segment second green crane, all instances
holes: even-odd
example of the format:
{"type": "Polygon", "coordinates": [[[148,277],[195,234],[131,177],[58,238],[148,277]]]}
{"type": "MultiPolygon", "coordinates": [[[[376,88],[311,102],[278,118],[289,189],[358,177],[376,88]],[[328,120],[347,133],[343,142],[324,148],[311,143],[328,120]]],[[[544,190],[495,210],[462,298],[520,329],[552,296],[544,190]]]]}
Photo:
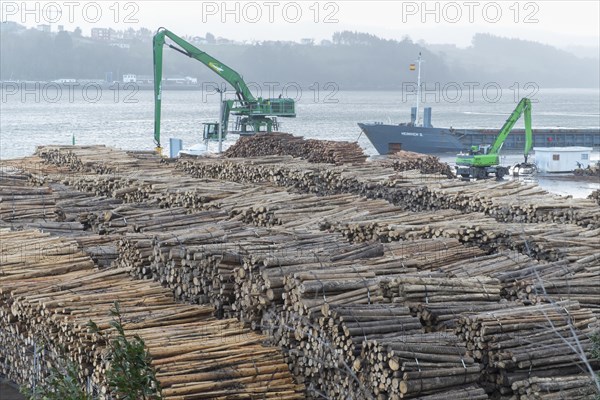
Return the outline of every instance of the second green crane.
{"type": "Polygon", "coordinates": [[[456,157],[457,174],[465,178],[472,178],[483,179],[488,177],[488,175],[493,174],[500,179],[509,172],[508,168],[500,165],[499,154],[503,144],[517,121],[524,114],[525,133],[524,156],[525,162],[518,165],[522,168],[528,167],[533,169],[533,165],[527,162],[529,153],[532,149],[533,142],[532,135],[531,106],[531,101],[527,98],[522,98],[501,129],[494,143],[490,146],[473,146],[468,153],[461,153],[456,157]]]}
{"type": "Polygon", "coordinates": [[[220,133],[224,136],[228,131],[228,124],[230,113],[239,117],[239,133],[251,133],[263,130],[271,132],[275,124],[275,117],[295,117],[295,100],[287,98],[255,98],[239,73],[196,47],[167,29],[161,27],[153,37],[155,117],[154,126],[154,140],[159,152],[161,148],[160,131],[162,92],[163,62],[163,48],[165,44],[171,48],[189,57],[200,61],[232,86],[236,94],[236,100],[226,100],[222,101],[221,114],[218,123],[205,124],[205,139],[207,135],[214,138],[220,133]],[[164,38],[169,38],[174,44],[166,43],[164,38]]]}

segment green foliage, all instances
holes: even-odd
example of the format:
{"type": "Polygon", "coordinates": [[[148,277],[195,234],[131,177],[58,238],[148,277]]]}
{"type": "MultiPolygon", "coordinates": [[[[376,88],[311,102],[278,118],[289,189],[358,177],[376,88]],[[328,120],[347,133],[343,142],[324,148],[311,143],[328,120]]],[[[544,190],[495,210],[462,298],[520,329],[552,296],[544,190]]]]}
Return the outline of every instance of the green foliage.
{"type": "Polygon", "coordinates": [[[21,392],[25,395],[28,400],[92,400],[91,396],[87,394],[79,379],[79,368],[73,361],[60,361],[58,366],[53,367],[50,371],[47,386],[38,385],[33,389],[26,387],[21,388],[21,392]]]}
{"type": "MultiPolygon", "coordinates": [[[[137,335],[130,337],[125,334],[119,303],[115,302],[110,312],[113,319],[110,324],[116,331],[116,336],[106,338],[108,342],[110,364],[107,373],[107,382],[111,397],[122,400],[162,400],[160,385],[151,364],[151,357],[146,349],[144,341],[137,335]]],[[[27,387],[21,388],[21,392],[25,394],[28,400],[92,400],[91,396],[87,394],[80,381],[80,369],[73,361],[61,361],[49,371],[48,384],[43,386],[39,384],[32,389],[27,387]]],[[[102,335],[96,323],[89,321],[88,325],[89,331],[102,335]]]]}
{"type": "Polygon", "coordinates": [[[597,332],[591,336],[591,340],[593,345],[591,352],[592,358],[600,360],[600,332],[597,332]]]}
{"type": "Polygon", "coordinates": [[[140,399],[149,400],[161,399],[160,386],[151,364],[151,358],[145,347],[144,341],[137,335],[130,337],[126,337],[120,310],[119,303],[115,302],[114,306],[110,311],[113,318],[111,325],[117,332],[117,337],[110,340],[110,365],[106,375],[111,395],[115,398],[126,400],[136,400],[140,399]]]}

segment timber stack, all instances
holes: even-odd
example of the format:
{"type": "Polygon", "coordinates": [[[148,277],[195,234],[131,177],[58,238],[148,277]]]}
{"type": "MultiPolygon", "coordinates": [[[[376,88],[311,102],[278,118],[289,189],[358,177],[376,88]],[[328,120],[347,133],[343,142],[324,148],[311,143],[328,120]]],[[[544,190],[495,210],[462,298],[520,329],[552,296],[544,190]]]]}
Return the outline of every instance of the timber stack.
{"type": "Polygon", "coordinates": [[[17,223],[21,220],[56,220],[59,216],[59,211],[56,205],[56,198],[50,187],[32,187],[28,185],[28,181],[29,177],[25,174],[10,174],[0,173],[0,219],[5,222],[17,223]]]}
{"type": "Polygon", "coordinates": [[[593,368],[598,368],[598,360],[592,360],[592,336],[596,333],[593,327],[599,322],[590,310],[581,308],[577,301],[562,301],[556,303],[519,307],[461,316],[454,332],[470,346],[469,355],[486,365],[484,380],[502,395],[512,394],[512,383],[534,376],[547,377],[575,373],[590,360],[593,368]]]}
{"type": "Polygon", "coordinates": [[[517,381],[511,385],[515,394],[512,398],[516,400],[540,400],[563,399],[572,399],[576,400],[591,399],[597,396],[598,390],[596,382],[588,376],[576,375],[567,375],[569,376],[549,377],[530,377],[521,381],[517,381]]]}
{"type": "Polygon", "coordinates": [[[332,195],[346,193],[372,198],[381,198],[395,205],[414,211],[446,209],[456,209],[463,212],[481,212],[501,222],[540,222],[571,223],[586,227],[600,228],[600,211],[595,203],[589,200],[573,199],[552,195],[537,186],[514,181],[495,182],[485,181],[472,183],[449,179],[441,174],[424,174],[415,170],[396,172],[390,167],[377,163],[352,167],[310,163],[287,156],[267,156],[262,158],[196,159],[185,159],[178,161],[176,168],[196,178],[225,180],[243,183],[254,182],[269,182],[277,186],[290,188],[301,192],[322,195],[332,195]]]}
{"type": "Polygon", "coordinates": [[[385,165],[390,165],[394,170],[399,171],[419,170],[423,174],[440,174],[449,178],[456,177],[451,167],[446,163],[440,161],[438,157],[401,150],[388,156],[388,158],[381,162],[385,165]]]}
{"type": "Polygon", "coordinates": [[[575,175],[580,176],[588,176],[600,178],[600,162],[597,162],[594,164],[587,165],[589,166],[585,168],[578,168],[573,171],[575,175]]]}
{"type": "Polygon", "coordinates": [[[410,334],[398,332],[394,335],[388,335],[376,340],[366,340],[363,346],[363,353],[362,358],[367,361],[365,373],[375,394],[390,398],[416,398],[449,390],[461,391],[466,389],[475,392],[479,397],[486,393],[483,389],[473,386],[480,378],[481,365],[468,355],[465,343],[452,334],[434,333],[427,333],[410,334]]]}
{"type": "Polygon", "coordinates": [[[327,230],[340,232],[351,241],[378,240],[385,242],[408,240],[419,238],[454,238],[465,244],[474,245],[488,252],[496,252],[507,248],[519,251],[541,260],[551,261],[567,258],[573,260],[592,254],[598,249],[596,237],[600,232],[600,228],[588,229],[572,224],[566,225],[551,223],[524,224],[510,223],[500,224],[490,217],[480,213],[461,213],[455,210],[444,210],[436,212],[422,212],[417,214],[410,212],[402,212],[395,207],[382,204],[373,204],[373,211],[368,202],[363,206],[364,212],[356,214],[336,223],[329,222],[325,227],[327,230]]]}
{"type": "Polygon", "coordinates": [[[569,265],[561,265],[553,268],[542,265],[535,273],[523,274],[518,281],[518,297],[526,299],[534,303],[542,303],[547,301],[573,300],[578,301],[581,306],[592,311],[598,316],[600,315],[600,280],[600,253],[581,258],[569,265]]]}
{"type": "Polygon", "coordinates": [[[301,137],[285,133],[274,132],[276,133],[259,133],[252,136],[240,137],[233,146],[229,147],[225,153],[225,157],[232,158],[258,157],[274,155],[289,155],[298,158],[305,159],[310,162],[337,164],[335,165],[348,164],[364,163],[367,157],[359,145],[355,142],[332,141],[309,139],[305,139],[301,137]]]}
{"type": "Polygon", "coordinates": [[[441,303],[445,303],[449,301],[456,301],[473,302],[480,301],[499,302],[501,297],[501,284],[497,279],[481,277],[471,278],[440,278],[430,277],[425,274],[422,276],[402,276],[394,278],[390,284],[390,288],[398,288],[391,299],[392,302],[396,302],[408,305],[410,307],[416,307],[420,304],[441,303]]]}
{"type": "Polygon", "coordinates": [[[235,319],[214,320],[212,307],[183,305],[174,302],[167,290],[150,281],[131,281],[125,272],[117,269],[97,270],[90,258],[80,251],[76,243],[33,231],[0,231],[3,247],[3,270],[0,295],[0,341],[3,351],[0,366],[1,373],[22,384],[46,384],[46,370],[38,371],[36,365],[55,365],[66,358],[81,366],[82,382],[90,376],[104,399],[109,391],[103,381],[109,363],[105,347],[112,334],[109,311],[115,301],[119,302],[126,333],[144,338],[165,398],[180,399],[189,397],[216,398],[223,396],[243,396],[253,392],[255,396],[294,399],[303,398],[303,387],[295,384],[278,349],[263,346],[264,337],[246,328],[235,319]],[[98,326],[100,333],[90,332],[87,327],[90,320],[98,326]],[[177,361],[185,361],[187,369],[181,370],[177,361]],[[230,356],[223,359],[222,352],[230,356]],[[190,375],[189,370],[199,371],[190,375]],[[20,351],[31,348],[31,352],[20,351]]]}
{"type": "Polygon", "coordinates": [[[324,143],[310,150],[306,144],[289,137],[272,140],[277,155],[241,158],[184,159],[165,163],[152,154],[97,147],[44,147],[12,173],[0,177],[2,226],[22,232],[7,232],[0,275],[0,351],[0,357],[19,367],[6,372],[22,382],[32,379],[31,356],[19,364],[14,358],[40,335],[54,343],[68,343],[65,352],[53,346],[45,348],[48,363],[70,356],[100,385],[106,370],[105,335],[91,335],[84,326],[91,317],[110,334],[108,312],[114,298],[121,302],[127,329],[145,339],[166,398],[292,398],[381,399],[417,398],[435,400],[448,397],[482,399],[492,396],[555,396],[586,385],[580,366],[600,367],[592,352],[592,336],[598,332],[598,288],[591,283],[599,278],[597,237],[600,232],[600,210],[595,202],[552,196],[535,186],[512,182],[464,182],[448,178],[436,160],[405,158],[390,162],[357,162],[323,153],[324,143]],[[13,254],[27,241],[37,242],[51,257],[21,258],[13,254]],[[284,142],[305,152],[303,160],[286,154],[284,142]],[[32,227],[55,235],[32,233],[32,227]]]}
{"type": "MultiPolygon", "coordinates": [[[[406,171],[395,174],[393,169],[375,163],[368,167],[354,167],[351,172],[341,166],[304,162],[285,155],[258,159],[228,159],[194,160],[186,159],[179,162],[177,168],[196,177],[242,182],[272,182],[279,186],[291,187],[297,190],[325,195],[345,193],[360,194],[370,198],[383,198],[390,202],[417,210],[454,208],[464,212],[483,212],[502,222],[541,222],[574,223],[584,226],[600,227],[600,211],[590,202],[553,196],[536,186],[507,181],[499,183],[485,181],[474,183],[449,180],[443,175],[422,174],[418,171],[406,171]]],[[[119,156],[112,155],[118,166],[113,169],[113,180],[121,181],[117,186],[126,193],[137,191],[129,187],[139,178],[141,168],[156,169],[157,163],[148,157],[122,152],[119,156]]],[[[101,160],[101,156],[94,157],[92,151],[81,152],[83,167],[74,161],[79,150],[41,147],[37,154],[59,165],[74,166],[75,170],[91,170],[94,160],[101,160]]],[[[166,166],[156,179],[167,187],[172,186],[172,171],[166,166]]],[[[107,168],[103,161],[97,161],[101,172],[107,168]]],[[[89,191],[98,182],[87,182],[89,191]]],[[[149,179],[147,185],[158,184],[149,179]]],[[[182,192],[173,186],[172,192],[182,192]]]]}
{"type": "Polygon", "coordinates": [[[600,205],[600,189],[598,189],[594,191],[588,196],[588,199],[590,199],[593,201],[594,201],[600,205]]]}

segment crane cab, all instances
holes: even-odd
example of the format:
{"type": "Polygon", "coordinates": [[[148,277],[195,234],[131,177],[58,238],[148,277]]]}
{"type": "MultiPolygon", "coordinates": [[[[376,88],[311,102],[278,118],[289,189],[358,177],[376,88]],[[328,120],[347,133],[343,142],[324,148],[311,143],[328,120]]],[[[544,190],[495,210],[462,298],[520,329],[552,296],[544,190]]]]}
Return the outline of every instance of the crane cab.
{"type": "Polygon", "coordinates": [[[491,146],[489,145],[473,145],[475,146],[471,146],[471,147],[468,154],[471,155],[488,155],[490,152],[491,146]]]}
{"type": "MultiPolygon", "coordinates": [[[[218,141],[219,139],[219,132],[220,124],[216,122],[209,122],[207,123],[203,123],[203,140],[212,141],[218,141]]],[[[222,140],[224,140],[226,136],[226,133],[222,133],[222,140]]]]}

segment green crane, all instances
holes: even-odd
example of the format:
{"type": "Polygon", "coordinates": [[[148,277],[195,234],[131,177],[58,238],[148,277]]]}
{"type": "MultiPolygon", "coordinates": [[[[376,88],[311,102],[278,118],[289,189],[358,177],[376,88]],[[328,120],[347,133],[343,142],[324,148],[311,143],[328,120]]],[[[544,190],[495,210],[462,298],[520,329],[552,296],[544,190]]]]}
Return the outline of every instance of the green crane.
{"type": "Polygon", "coordinates": [[[499,179],[508,173],[508,168],[499,165],[499,153],[507,137],[520,117],[524,114],[525,134],[525,144],[524,151],[525,163],[520,166],[528,165],[527,160],[533,145],[531,115],[531,101],[527,98],[523,98],[518,104],[501,129],[494,143],[490,146],[472,146],[470,150],[467,154],[463,153],[457,155],[456,161],[457,169],[457,174],[466,178],[471,177],[480,179],[487,178],[489,174],[493,174],[499,179]]]}
{"type": "Polygon", "coordinates": [[[227,133],[230,114],[239,116],[239,126],[241,133],[259,132],[264,127],[267,132],[271,132],[276,121],[275,117],[295,117],[295,100],[287,98],[273,98],[267,99],[255,98],[239,73],[196,47],[167,29],[159,28],[153,39],[154,85],[155,112],[154,129],[154,139],[158,152],[161,152],[160,132],[163,70],[163,48],[165,44],[176,51],[201,62],[232,86],[236,94],[236,100],[222,100],[221,113],[219,122],[204,124],[204,131],[205,139],[214,139],[227,133]],[[170,39],[174,44],[166,43],[166,37],[170,39]]]}

